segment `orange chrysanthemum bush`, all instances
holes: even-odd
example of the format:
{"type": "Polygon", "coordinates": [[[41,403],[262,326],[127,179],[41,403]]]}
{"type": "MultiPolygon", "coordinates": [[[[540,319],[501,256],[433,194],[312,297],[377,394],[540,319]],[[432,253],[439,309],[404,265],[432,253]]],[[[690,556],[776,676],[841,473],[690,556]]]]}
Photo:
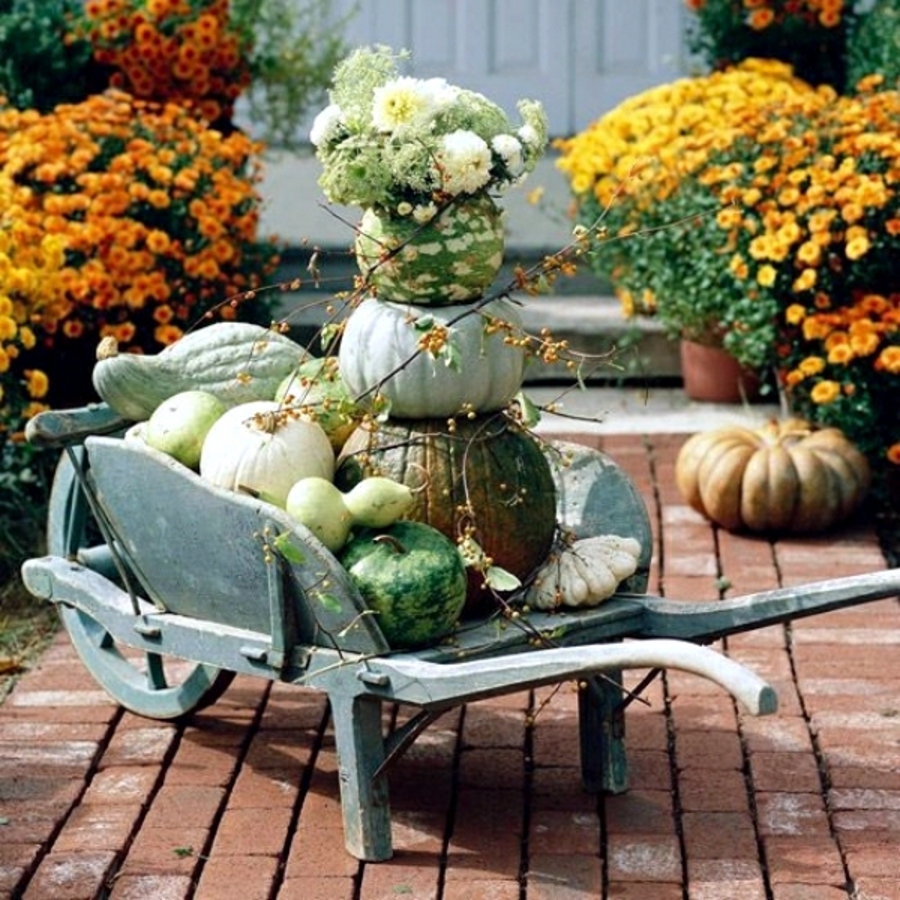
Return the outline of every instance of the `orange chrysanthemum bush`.
{"type": "Polygon", "coordinates": [[[94,350],[101,336],[113,335],[125,349],[156,353],[207,314],[237,315],[230,299],[251,294],[273,273],[278,258],[274,245],[258,240],[257,146],[240,132],[225,137],[176,105],[151,105],[114,89],[76,105],[61,105],[49,114],[8,109],[0,111],[0,172],[14,183],[21,205],[21,221],[41,233],[57,237],[65,248],[65,264],[59,274],[63,294],[58,314],[40,323],[33,353],[37,365],[50,376],[49,402],[56,407],[90,399],[90,371],[94,350]]]}
{"type": "Polygon", "coordinates": [[[112,68],[111,84],[140,98],[193,104],[209,122],[230,122],[236,100],[251,82],[250,56],[253,35],[240,30],[230,19],[230,0],[87,0],[84,7],[87,35],[93,46],[95,60],[112,68]]]}
{"type": "Polygon", "coordinates": [[[840,91],[844,90],[847,70],[848,42],[856,22],[858,0],[684,0],[693,14],[689,22],[688,39],[690,49],[714,69],[720,69],[752,57],[774,59],[790,64],[801,78],[815,85],[827,84],[840,91]]]}

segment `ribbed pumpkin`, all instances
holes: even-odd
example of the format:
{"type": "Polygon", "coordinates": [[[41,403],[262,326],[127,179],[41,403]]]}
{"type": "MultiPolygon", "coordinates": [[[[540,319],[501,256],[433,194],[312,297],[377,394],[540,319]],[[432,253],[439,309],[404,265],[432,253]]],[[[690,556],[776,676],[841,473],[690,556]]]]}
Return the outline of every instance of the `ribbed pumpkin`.
{"type": "Polygon", "coordinates": [[[476,412],[492,412],[504,408],[521,388],[525,364],[525,350],[506,341],[510,327],[514,333],[521,331],[521,318],[516,308],[507,300],[497,299],[485,304],[480,310],[458,305],[428,310],[369,297],[355,309],[346,322],[340,349],[340,372],[349,393],[354,397],[370,396],[376,389],[390,401],[390,415],[395,418],[413,419],[426,417],[445,418],[459,413],[467,406],[476,412]],[[450,366],[446,357],[419,350],[419,341],[430,328],[445,330],[457,362],[450,366]]]}
{"type": "Polygon", "coordinates": [[[694,434],[682,447],[676,460],[676,482],[687,504],[727,530],[767,533],[798,533],[822,531],[844,519],[856,510],[866,495],[870,482],[870,470],[866,459],[837,428],[817,428],[805,420],[791,418],[780,421],[772,421],[757,429],[735,426],[694,434]]]}
{"type": "MultiPolygon", "coordinates": [[[[406,518],[428,523],[456,541],[470,524],[476,527],[476,539],[494,564],[524,579],[543,563],[551,547],[556,525],[555,488],[551,468],[536,439],[507,417],[500,415],[457,420],[454,431],[441,419],[387,421],[373,431],[361,426],[348,438],[340,457],[334,483],[346,491],[367,474],[385,475],[416,489],[415,503],[406,518]]],[[[470,572],[466,614],[484,611],[491,598],[480,574],[470,572]]]]}

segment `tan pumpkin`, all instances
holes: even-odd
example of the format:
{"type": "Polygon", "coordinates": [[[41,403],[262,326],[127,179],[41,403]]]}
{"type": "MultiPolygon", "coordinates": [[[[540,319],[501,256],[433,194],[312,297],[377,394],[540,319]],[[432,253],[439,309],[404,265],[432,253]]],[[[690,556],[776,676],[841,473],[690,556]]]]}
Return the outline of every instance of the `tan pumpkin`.
{"type": "Polygon", "coordinates": [[[837,428],[818,428],[805,420],[789,418],[781,421],[772,421],[757,429],[737,426],[721,428],[695,434],[682,446],[676,461],[676,481],[686,503],[727,530],[767,533],[797,533],[822,531],[844,519],[856,510],[868,491],[871,476],[867,460],[837,428]]]}

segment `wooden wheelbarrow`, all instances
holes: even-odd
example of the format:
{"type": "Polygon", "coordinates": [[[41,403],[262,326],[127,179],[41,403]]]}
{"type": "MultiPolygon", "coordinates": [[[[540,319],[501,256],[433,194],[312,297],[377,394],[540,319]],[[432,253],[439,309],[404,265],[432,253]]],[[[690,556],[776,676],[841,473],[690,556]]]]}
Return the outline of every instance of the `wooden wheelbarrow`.
{"type": "Polygon", "coordinates": [[[900,594],[900,569],[820,582],[713,603],[686,603],[645,595],[652,538],[644,503],[624,473],[605,454],[572,444],[556,444],[572,461],[555,465],[559,522],[580,537],[604,533],[634,535],[645,549],[641,565],[618,594],[594,610],[527,614],[513,621],[496,616],[463,623],[451,641],[418,652],[392,652],[345,571],[309,531],[268,503],[213,488],[178,463],[120,437],[127,424],[102,404],[77,410],[43,413],[30,422],[29,438],[36,443],[65,448],[51,493],[48,528],[49,555],[23,564],[24,583],[35,596],[55,603],[79,656],[98,682],[123,706],[144,716],[174,720],[215,701],[237,672],[325,690],[330,703],[338,756],[346,847],[355,857],[376,862],[392,856],[388,779],[389,767],[429,724],[444,712],[469,701],[577,678],[587,684],[579,693],[582,776],[587,789],[620,792],[626,788],[622,670],[678,668],[710,679],[731,693],[754,715],[776,710],[775,692],[751,671],[704,645],[720,637],[807,615],[900,594]],[[418,710],[403,726],[385,737],[381,713],[384,702],[408,703],[418,710]]]}

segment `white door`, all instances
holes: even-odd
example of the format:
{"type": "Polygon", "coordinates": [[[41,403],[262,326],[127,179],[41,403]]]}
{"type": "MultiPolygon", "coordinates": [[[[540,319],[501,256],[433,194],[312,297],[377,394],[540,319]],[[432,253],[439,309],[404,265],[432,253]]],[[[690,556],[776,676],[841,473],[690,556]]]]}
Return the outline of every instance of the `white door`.
{"type": "MultiPolygon", "coordinates": [[[[573,134],[631,94],[676,77],[683,70],[683,0],[358,0],[357,11],[344,32],[349,47],[378,42],[413,53],[409,73],[423,77],[442,76],[453,82],[481,92],[513,114],[518,98],[539,99],[547,109],[553,136],[573,134]]],[[[333,0],[336,13],[353,7],[353,0],[333,0]]]]}

